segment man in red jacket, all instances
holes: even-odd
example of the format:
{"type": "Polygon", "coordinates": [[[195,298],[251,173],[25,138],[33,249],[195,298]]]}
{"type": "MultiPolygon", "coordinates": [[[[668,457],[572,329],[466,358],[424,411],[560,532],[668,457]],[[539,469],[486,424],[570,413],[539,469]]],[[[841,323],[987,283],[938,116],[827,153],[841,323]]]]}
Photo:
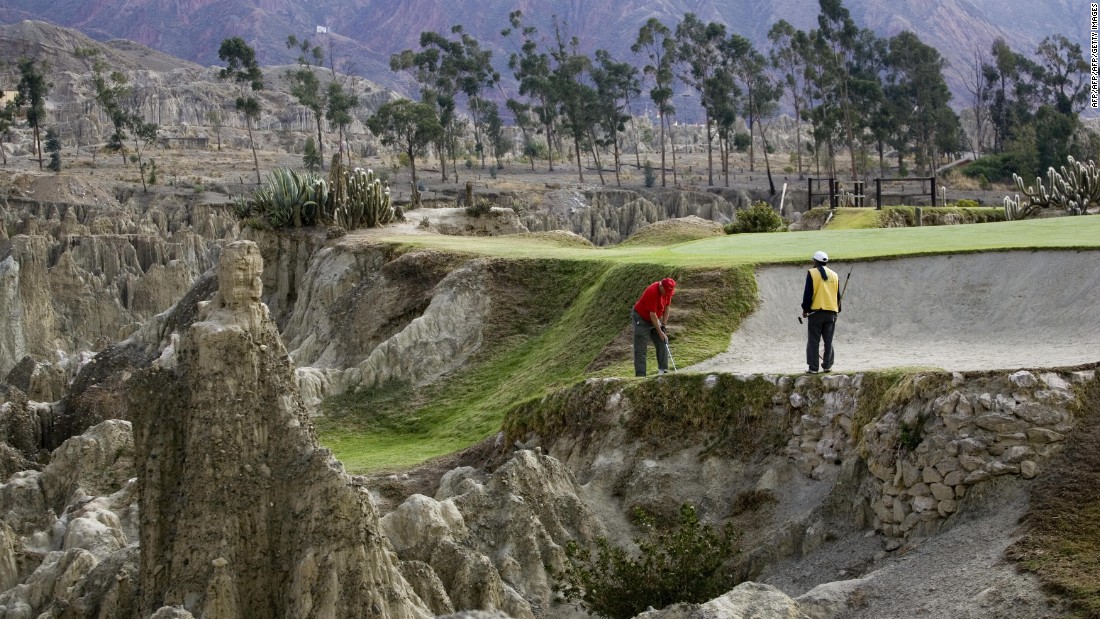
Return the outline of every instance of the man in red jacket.
{"type": "Polygon", "coordinates": [[[667,324],[669,308],[676,284],[672,278],[665,278],[648,286],[633,307],[632,313],[633,331],[633,351],[635,372],[636,376],[646,376],[646,358],[647,340],[651,340],[655,347],[659,374],[666,373],[668,366],[668,338],[664,328],[667,324]]]}

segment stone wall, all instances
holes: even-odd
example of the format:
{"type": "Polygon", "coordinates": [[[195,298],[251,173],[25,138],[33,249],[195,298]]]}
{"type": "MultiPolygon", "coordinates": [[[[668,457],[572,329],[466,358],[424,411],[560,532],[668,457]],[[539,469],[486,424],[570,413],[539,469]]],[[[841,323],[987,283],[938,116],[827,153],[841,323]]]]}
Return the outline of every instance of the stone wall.
{"type": "MultiPolygon", "coordinates": [[[[841,503],[849,523],[900,538],[933,534],[957,511],[968,490],[995,477],[1033,478],[1040,473],[1074,427],[1075,388],[1095,379],[1095,369],[1075,371],[960,373],[917,373],[895,378],[872,374],[805,376],[734,375],[734,387],[717,375],[664,377],[665,385],[647,390],[646,384],[592,379],[558,399],[551,398],[516,414],[528,417],[526,422],[507,421],[510,437],[526,446],[541,445],[572,468],[590,499],[611,504],[672,504],[692,499],[709,518],[727,518],[738,494],[756,489],[783,495],[818,496],[817,510],[841,503]],[[736,393],[703,396],[697,390],[758,390],[763,381],[770,389],[770,402],[751,410],[696,410],[687,418],[640,401],[657,393],[689,409],[691,401],[738,402],[749,408],[749,396],[736,393]],[[652,427],[659,427],[660,438],[630,435],[652,427]],[[746,448],[728,446],[732,436],[746,448]]],[[[799,517],[805,525],[815,517],[805,513],[799,517]]]]}

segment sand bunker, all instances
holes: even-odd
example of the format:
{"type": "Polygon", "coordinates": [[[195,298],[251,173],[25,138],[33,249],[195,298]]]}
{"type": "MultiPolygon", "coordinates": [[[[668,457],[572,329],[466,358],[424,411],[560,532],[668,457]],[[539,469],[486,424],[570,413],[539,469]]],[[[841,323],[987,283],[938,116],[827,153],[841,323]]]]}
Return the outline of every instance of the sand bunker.
{"type": "MultiPolygon", "coordinates": [[[[951,370],[982,370],[1069,366],[1100,361],[1100,334],[1095,313],[1100,310],[1100,251],[1016,251],[894,259],[854,265],[834,339],[836,354],[834,371],[845,372],[896,367],[928,366],[951,370]]],[[[805,370],[806,327],[797,322],[807,266],[763,267],[756,272],[761,304],[732,337],[729,350],[685,370],[791,374],[805,370]]],[[[838,259],[843,252],[829,248],[842,283],[852,265],[838,259]]]]}

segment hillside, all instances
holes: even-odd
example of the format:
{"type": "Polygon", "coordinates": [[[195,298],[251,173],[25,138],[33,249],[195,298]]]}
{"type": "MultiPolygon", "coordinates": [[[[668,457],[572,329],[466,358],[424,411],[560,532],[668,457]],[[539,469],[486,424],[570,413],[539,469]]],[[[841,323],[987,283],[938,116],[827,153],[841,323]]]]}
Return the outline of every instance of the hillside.
{"type": "MultiPolygon", "coordinates": [[[[408,87],[388,69],[389,55],[416,46],[421,31],[447,32],[453,24],[461,24],[495,54],[497,68],[507,73],[505,57],[515,46],[499,37],[509,12],[518,8],[547,36],[553,32],[552,16],[564,21],[567,34],[578,36],[584,52],[606,47],[618,58],[642,60],[629,51],[641,24],[653,16],[673,27],[688,11],[707,21],[719,21],[764,48],[768,28],[781,18],[804,30],[815,27],[819,4],[814,0],[760,0],[714,3],[691,0],[670,0],[658,3],[635,0],[619,1],[515,0],[500,2],[421,0],[392,0],[344,2],[333,0],[193,0],[169,3],[158,0],[88,0],[77,4],[66,0],[8,0],[0,10],[0,23],[36,18],[80,30],[98,39],[125,38],[205,66],[216,63],[218,44],[228,36],[242,36],[257,49],[262,64],[282,64],[294,60],[284,43],[288,34],[310,36],[320,24],[330,27],[333,34],[328,40],[338,56],[348,59],[357,73],[389,86],[408,87]]],[[[965,92],[962,80],[976,48],[987,51],[994,37],[1004,37],[1015,49],[1031,53],[1044,36],[1061,33],[1083,45],[1087,44],[1087,5],[1066,0],[1037,3],[1020,0],[953,0],[927,1],[851,0],[846,3],[857,23],[887,37],[908,28],[937,49],[951,64],[948,75],[959,106],[965,92]]]]}

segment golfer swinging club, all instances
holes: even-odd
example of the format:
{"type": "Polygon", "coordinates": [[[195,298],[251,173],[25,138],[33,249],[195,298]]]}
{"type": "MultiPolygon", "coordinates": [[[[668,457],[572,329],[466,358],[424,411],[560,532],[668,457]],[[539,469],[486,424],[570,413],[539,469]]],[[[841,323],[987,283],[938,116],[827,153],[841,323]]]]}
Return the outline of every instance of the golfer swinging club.
{"type": "Polygon", "coordinates": [[[821,368],[825,373],[830,371],[834,361],[833,337],[837,315],[841,310],[839,290],[839,278],[836,272],[826,267],[828,256],[824,251],[816,251],[813,256],[814,267],[809,270],[806,277],[802,306],[802,316],[808,319],[808,335],[806,353],[809,374],[817,373],[819,368],[819,342],[824,339],[824,354],[821,358],[821,368]]]}
{"type": "Polygon", "coordinates": [[[633,327],[633,352],[635,375],[644,377],[646,373],[646,358],[647,340],[651,340],[655,346],[659,375],[668,371],[668,337],[665,331],[667,323],[669,306],[677,283],[671,278],[665,278],[648,286],[633,307],[631,315],[633,327]]]}

